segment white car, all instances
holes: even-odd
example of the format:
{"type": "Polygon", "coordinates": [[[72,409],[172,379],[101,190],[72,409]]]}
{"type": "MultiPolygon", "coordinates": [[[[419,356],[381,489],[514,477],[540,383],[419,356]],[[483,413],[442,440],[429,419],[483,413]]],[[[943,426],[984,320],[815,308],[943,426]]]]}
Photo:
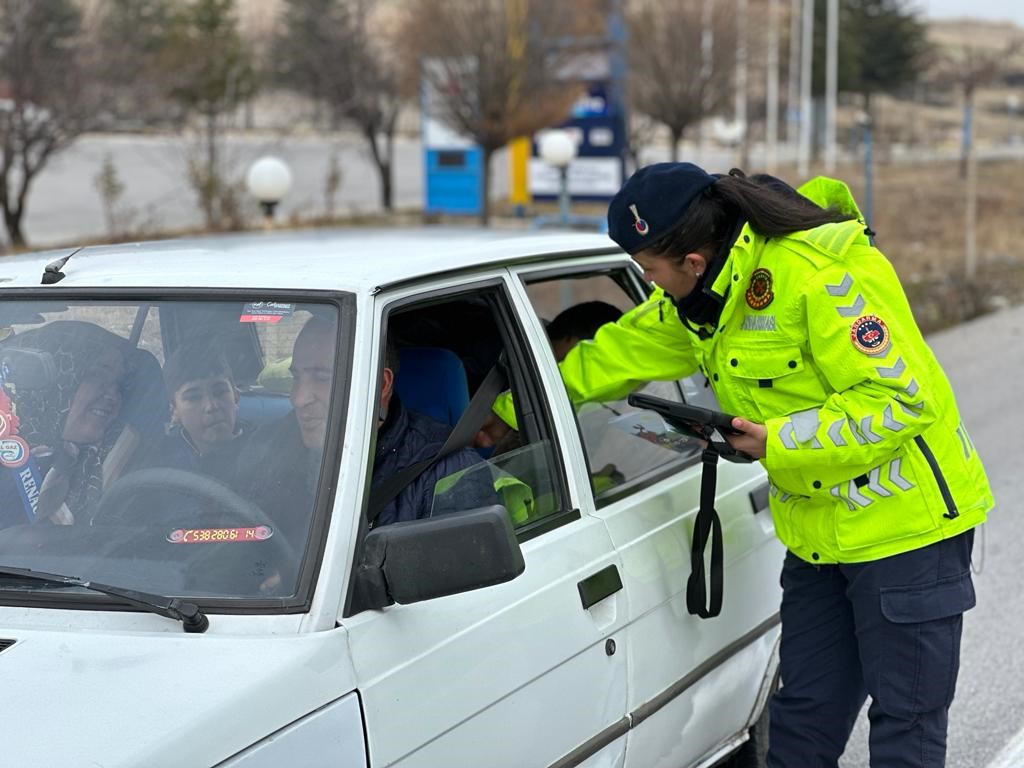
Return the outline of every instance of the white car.
{"type": "MultiPolygon", "coordinates": [[[[650,291],[628,257],[601,235],[422,230],[275,233],[105,247],[4,258],[0,264],[0,705],[5,765],[29,766],[487,766],[708,766],[726,758],[755,766],[763,759],[766,700],[776,681],[782,547],[773,535],[766,476],[758,464],[719,464],[717,506],[724,532],[724,603],[720,616],[704,620],[687,612],[685,594],[701,478],[700,449],[654,414],[620,402],[571,406],[544,325],[566,306],[599,299],[627,311],[650,291]],[[515,401],[519,430],[492,450],[455,446],[469,467],[436,483],[412,521],[370,525],[379,421],[397,406],[380,407],[388,345],[401,356],[394,384],[404,407],[473,435],[483,412],[471,403],[491,370],[501,371],[515,401]],[[472,480],[491,502],[463,509],[459,489],[472,480]],[[295,346],[299,331],[310,321],[321,334],[295,346]],[[227,362],[231,379],[208,367],[227,362]]],[[[656,396],[715,407],[703,376],[645,387],[656,396]]]]}

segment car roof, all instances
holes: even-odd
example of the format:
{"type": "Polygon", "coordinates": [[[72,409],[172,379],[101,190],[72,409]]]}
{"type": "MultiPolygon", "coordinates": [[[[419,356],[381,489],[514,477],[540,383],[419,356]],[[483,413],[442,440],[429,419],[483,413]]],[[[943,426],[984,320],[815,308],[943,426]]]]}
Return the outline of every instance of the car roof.
{"type": "Polygon", "coordinates": [[[497,266],[558,256],[622,252],[606,235],[586,233],[441,227],[282,231],[213,236],[38,252],[0,259],[0,287],[39,287],[46,266],[69,255],[59,287],[224,287],[369,291],[426,276],[491,265],[497,266]]]}

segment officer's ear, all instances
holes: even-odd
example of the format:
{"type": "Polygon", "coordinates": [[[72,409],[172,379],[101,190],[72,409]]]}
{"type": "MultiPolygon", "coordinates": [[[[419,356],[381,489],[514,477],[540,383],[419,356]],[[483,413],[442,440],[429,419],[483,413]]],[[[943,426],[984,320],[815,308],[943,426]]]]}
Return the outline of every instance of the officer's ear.
{"type": "Polygon", "coordinates": [[[697,277],[701,276],[707,269],[707,260],[703,254],[697,251],[694,251],[687,254],[683,259],[684,266],[697,277]]]}

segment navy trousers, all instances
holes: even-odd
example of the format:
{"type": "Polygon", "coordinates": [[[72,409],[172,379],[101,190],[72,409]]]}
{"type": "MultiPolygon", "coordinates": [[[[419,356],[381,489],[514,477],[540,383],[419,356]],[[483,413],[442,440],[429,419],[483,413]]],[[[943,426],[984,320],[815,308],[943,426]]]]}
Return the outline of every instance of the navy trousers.
{"type": "Polygon", "coordinates": [[[814,566],[787,552],[782,574],[780,669],[781,687],[771,701],[768,768],[835,768],[866,696],[872,699],[869,709],[871,765],[880,768],[937,768],[945,764],[948,707],[953,699],[959,666],[962,613],[976,603],[970,569],[974,530],[914,551],[868,563],[814,566]]]}

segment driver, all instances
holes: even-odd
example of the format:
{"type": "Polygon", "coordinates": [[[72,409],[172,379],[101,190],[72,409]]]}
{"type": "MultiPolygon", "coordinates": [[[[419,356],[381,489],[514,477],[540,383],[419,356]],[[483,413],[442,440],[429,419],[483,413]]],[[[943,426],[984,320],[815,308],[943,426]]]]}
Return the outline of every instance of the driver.
{"type": "MultiPolygon", "coordinates": [[[[266,510],[296,547],[305,540],[326,438],[332,381],[335,368],[336,324],[331,320],[315,315],[305,325],[295,340],[290,370],[292,378],[290,397],[294,411],[275,424],[257,432],[241,456],[238,489],[266,510]]],[[[374,487],[406,467],[433,456],[443,444],[450,428],[403,407],[393,389],[397,356],[391,348],[383,373],[383,386],[379,401],[378,435],[372,482],[374,487]]],[[[453,475],[483,461],[475,451],[466,447],[442,458],[403,489],[378,515],[377,525],[426,517],[432,514],[435,484],[442,478],[453,475]]],[[[468,509],[497,503],[489,474],[472,472],[445,493],[445,506],[468,509]]]]}

